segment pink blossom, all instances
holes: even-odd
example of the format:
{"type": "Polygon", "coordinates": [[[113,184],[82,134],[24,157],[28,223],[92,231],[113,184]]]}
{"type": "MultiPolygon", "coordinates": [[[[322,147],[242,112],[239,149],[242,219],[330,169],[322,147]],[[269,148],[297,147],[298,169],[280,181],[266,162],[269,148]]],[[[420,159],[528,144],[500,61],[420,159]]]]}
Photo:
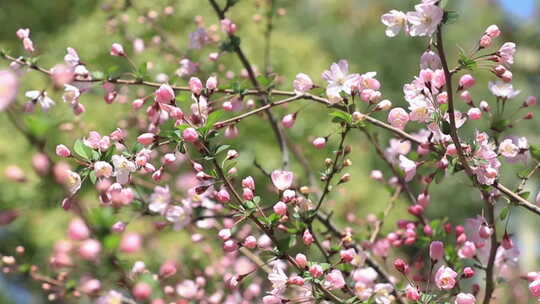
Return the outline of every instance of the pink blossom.
{"type": "Polygon", "coordinates": [[[311,275],[312,276],[316,278],[321,276],[323,273],[324,272],[322,267],[318,264],[314,264],[309,268],[309,272],[311,275]]]}
{"type": "Polygon", "coordinates": [[[529,289],[531,293],[534,297],[540,297],[540,280],[538,277],[537,279],[530,283],[529,285],[529,289]]]}
{"type": "Polygon", "coordinates": [[[404,129],[405,125],[407,124],[409,120],[409,115],[403,108],[397,107],[391,110],[388,115],[388,121],[392,126],[400,129],[404,129]]]}
{"type": "Polygon", "coordinates": [[[255,183],[253,177],[249,176],[242,180],[242,186],[246,188],[248,188],[252,190],[255,190],[255,183]]]}
{"type": "Polygon", "coordinates": [[[225,188],[223,188],[221,189],[216,194],[216,198],[222,203],[226,203],[230,200],[230,196],[228,192],[225,188]]]}
{"type": "Polygon", "coordinates": [[[272,283],[272,287],[273,289],[270,293],[274,295],[280,295],[285,291],[286,285],[288,282],[288,278],[281,267],[280,267],[278,263],[275,263],[271,273],[268,276],[269,281],[272,283]]]}
{"type": "Polygon", "coordinates": [[[443,9],[436,5],[431,3],[423,3],[415,6],[415,12],[407,12],[407,19],[410,24],[409,31],[410,36],[430,36],[436,31],[438,26],[442,20],[444,12],[443,9]]]}
{"type": "Polygon", "coordinates": [[[94,163],[94,170],[96,177],[101,178],[99,177],[103,177],[107,178],[111,176],[113,172],[113,168],[112,167],[108,162],[102,161],[98,161],[94,163]]]}
{"type": "Polygon", "coordinates": [[[74,67],[78,66],[80,63],[80,59],[75,49],[68,47],[67,49],[67,53],[64,57],[64,60],[69,66],[74,67]]]}
{"type": "Polygon", "coordinates": [[[511,99],[518,95],[521,92],[518,90],[514,90],[514,88],[512,84],[503,82],[502,81],[498,81],[494,83],[490,81],[488,84],[489,90],[490,88],[491,93],[497,97],[508,99],[511,99]]]}
{"type": "Polygon", "coordinates": [[[160,103],[168,103],[173,100],[175,99],[175,94],[171,86],[167,84],[162,84],[155,92],[155,100],[160,103]]]}
{"type": "Polygon", "coordinates": [[[438,288],[441,289],[445,290],[449,290],[453,288],[456,282],[456,278],[457,274],[454,270],[444,265],[442,265],[437,271],[435,275],[435,282],[438,288]]]}
{"type": "Polygon", "coordinates": [[[23,46],[26,51],[31,53],[35,51],[34,45],[32,40],[29,38],[24,38],[23,41],[23,46]]]}
{"type": "Polygon", "coordinates": [[[74,72],[72,68],[67,66],[64,64],[56,64],[51,70],[51,75],[54,82],[58,87],[61,87],[68,83],[70,83],[74,78],[74,72]]]}
{"type": "Polygon", "coordinates": [[[499,57],[499,61],[504,64],[510,64],[510,65],[514,63],[514,56],[516,52],[516,44],[512,42],[505,42],[501,47],[497,53],[499,57]]]}
{"type": "Polygon", "coordinates": [[[104,151],[108,149],[110,145],[110,138],[107,136],[100,137],[102,136],[97,132],[95,131],[90,131],[88,137],[84,139],[83,138],[83,143],[87,146],[93,149],[104,151]]]}
{"type": "Polygon", "coordinates": [[[537,104],[537,98],[534,96],[529,96],[528,98],[527,96],[526,102],[525,100],[524,106],[528,107],[533,106],[537,104]]]}
{"type": "Polygon", "coordinates": [[[282,302],[281,298],[277,297],[279,296],[271,295],[266,295],[268,296],[264,296],[262,300],[263,302],[263,304],[281,304],[282,302]]]}
{"type": "Polygon", "coordinates": [[[405,175],[405,181],[411,181],[414,177],[416,173],[416,163],[413,161],[402,155],[400,155],[399,158],[399,167],[404,171],[405,175]]]}
{"type": "Polygon", "coordinates": [[[403,27],[407,33],[408,29],[407,28],[407,18],[406,14],[400,11],[395,10],[391,10],[390,12],[385,14],[381,16],[381,21],[387,28],[385,32],[387,37],[393,37],[397,36],[403,27]]]}
{"type": "Polygon", "coordinates": [[[405,291],[406,298],[411,301],[418,301],[420,298],[420,294],[417,288],[411,285],[408,285],[405,291]]]}
{"type": "Polygon", "coordinates": [[[17,93],[18,81],[17,75],[9,70],[0,70],[0,111],[1,111],[8,107],[15,98],[17,93]]]}
{"type": "Polygon", "coordinates": [[[308,91],[313,88],[313,82],[309,76],[303,73],[298,73],[300,74],[297,74],[295,79],[293,82],[294,89],[297,95],[298,94],[302,94],[308,91]]]}
{"type": "Polygon", "coordinates": [[[276,170],[272,172],[271,177],[272,181],[274,185],[277,189],[282,191],[287,189],[291,187],[294,177],[294,173],[289,171],[276,170]]]}
{"type": "Polygon", "coordinates": [[[340,93],[343,92],[350,95],[352,93],[352,89],[355,84],[357,80],[358,74],[348,74],[349,70],[348,62],[345,60],[341,60],[337,63],[333,63],[330,68],[330,69],[323,72],[322,76],[328,83],[327,87],[326,92],[331,102],[338,102],[341,98],[340,93]]]}
{"type": "Polygon", "coordinates": [[[110,55],[115,56],[123,56],[127,55],[125,53],[122,45],[118,43],[113,43],[111,47],[110,54],[110,55]]]}
{"type": "Polygon", "coordinates": [[[458,251],[458,256],[463,259],[465,258],[472,259],[476,254],[476,247],[474,243],[470,241],[466,241],[458,251]]]}
{"type": "Polygon", "coordinates": [[[30,29],[26,28],[25,29],[21,28],[16,31],[16,33],[17,37],[22,40],[22,39],[29,38],[30,34],[30,29]]]}
{"type": "Polygon", "coordinates": [[[474,304],[476,303],[476,299],[474,295],[469,293],[459,293],[456,297],[455,304],[474,304]]]}
{"type": "Polygon", "coordinates": [[[337,290],[343,288],[345,285],[345,280],[340,270],[334,269],[325,276],[324,286],[325,286],[330,290],[337,290]]]}

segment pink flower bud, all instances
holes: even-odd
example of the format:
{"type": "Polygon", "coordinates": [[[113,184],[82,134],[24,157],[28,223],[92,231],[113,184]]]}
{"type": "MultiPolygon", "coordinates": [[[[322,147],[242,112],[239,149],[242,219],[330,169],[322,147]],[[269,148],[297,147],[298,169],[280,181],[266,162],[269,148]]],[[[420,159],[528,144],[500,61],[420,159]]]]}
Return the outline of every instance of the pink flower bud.
{"type": "Polygon", "coordinates": [[[424,207],[423,206],[419,204],[417,204],[410,206],[408,209],[409,213],[416,216],[420,216],[422,215],[424,211],[424,207]]]}
{"type": "Polygon", "coordinates": [[[243,246],[249,249],[254,249],[257,245],[257,241],[255,237],[251,235],[247,237],[246,237],[243,243],[243,246]]]}
{"type": "Polygon", "coordinates": [[[476,84],[475,78],[473,76],[469,74],[466,74],[462,76],[459,81],[459,88],[462,89],[466,90],[472,87],[476,84]]]}
{"type": "Polygon", "coordinates": [[[90,280],[86,280],[80,287],[80,289],[83,293],[87,294],[91,294],[95,293],[99,291],[101,287],[101,284],[99,280],[95,279],[88,279],[90,280]]]}
{"type": "Polygon", "coordinates": [[[286,203],[289,202],[296,197],[296,192],[293,190],[288,189],[284,191],[282,197],[282,201],[286,203]]]}
{"type": "Polygon", "coordinates": [[[432,260],[436,261],[441,260],[443,259],[444,251],[444,244],[440,241],[433,241],[430,245],[429,251],[430,257],[432,260]]]}
{"type": "Polygon", "coordinates": [[[513,75],[511,71],[510,70],[506,70],[500,77],[504,82],[508,83],[512,82],[513,78],[513,75]]]}
{"type": "Polygon", "coordinates": [[[394,266],[396,270],[402,273],[407,273],[409,269],[409,265],[402,259],[399,258],[394,261],[394,266]]]}
{"type": "Polygon", "coordinates": [[[120,243],[120,250],[125,253],[133,253],[137,251],[141,248],[142,244],[142,240],[141,236],[137,233],[127,233],[123,235],[123,236],[120,243]]]}
{"type": "Polygon", "coordinates": [[[223,249],[227,252],[233,252],[237,250],[238,249],[238,245],[234,240],[230,239],[230,240],[225,241],[223,245],[223,249]]]}
{"type": "Polygon", "coordinates": [[[218,236],[221,240],[225,241],[231,238],[232,234],[230,230],[231,229],[222,229],[218,232],[218,236]]]}
{"type": "Polygon", "coordinates": [[[320,149],[324,148],[326,144],[326,139],[323,137],[319,137],[314,140],[313,141],[312,143],[315,148],[320,149]]]}
{"type": "Polygon", "coordinates": [[[71,155],[71,151],[64,145],[61,144],[56,146],[56,154],[61,157],[69,157],[71,155]]]}
{"type": "Polygon", "coordinates": [[[123,56],[127,55],[125,53],[122,45],[118,43],[113,43],[111,47],[110,55],[115,56],[123,56]]]}
{"type": "Polygon", "coordinates": [[[390,100],[384,99],[386,100],[383,100],[377,104],[376,109],[379,110],[385,111],[390,109],[392,106],[392,102],[390,100]]]}
{"type": "Polygon", "coordinates": [[[513,248],[514,246],[513,242],[510,236],[506,233],[505,233],[502,240],[501,244],[504,249],[508,250],[513,248]]]}
{"type": "Polygon", "coordinates": [[[216,197],[221,203],[225,203],[229,202],[230,198],[230,196],[228,192],[225,188],[223,188],[216,193],[216,197]]]}
{"type": "Polygon", "coordinates": [[[51,163],[47,155],[46,155],[42,153],[36,153],[32,158],[32,165],[34,169],[38,174],[42,175],[46,175],[49,171],[51,163]]]}
{"type": "Polygon", "coordinates": [[[243,188],[243,193],[242,195],[245,200],[252,200],[254,196],[253,190],[252,190],[249,188],[243,188]]]}
{"type": "Polygon", "coordinates": [[[458,256],[463,259],[468,258],[468,259],[472,259],[476,254],[476,247],[474,243],[469,241],[466,241],[458,251],[458,256]]]}
{"type": "Polygon", "coordinates": [[[480,109],[485,112],[489,112],[490,110],[489,104],[485,101],[481,101],[479,105],[480,109]]]}
{"type": "Polygon", "coordinates": [[[125,222],[119,221],[112,225],[111,230],[116,233],[120,233],[124,231],[126,226],[125,222]]]}
{"type": "Polygon", "coordinates": [[[528,96],[524,104],[525,107],[533,106],[537,104],[537,98],[534,96],[528,96]]]}
{"type": "Polygon", "coordinates": [[[134,110],[138,110],[138,109],[142,108],[142,107],[144,104],[144,100],[142,99],[135,99],[132,103],[132,107],[134,110]]]}
{"type": "Polygon", "coordinates": [[[391,110],[388,115],[388,121],[393,127],[401,129],[404,129],[405,125],[407,124],[409,120],[409,116],[407,112],[403,109],[398,107],[391,110]]]}
{"type": "Polygon", "coordinates": [[[479,44],[481,48],[487,48],[491,46],[492,41],[492,37],[486,34],[481,37],[479,44]]]}
{"type": "Polygon", "coordinates": [[[221,22],[221,27],[224,32],[230,35],[234,35],[236,31],[237,28],[235,23],[234,23],[229,19],[222,19],[221,22]]]}
{"type": "Polygon", "coordinates": [[[80,219],[73,219],[70,223],[69,225],[68,232],[69,237],[73,240],[79,241],[88,238],[90,234],[90,231],[84,222],[80,219]]]}
{"type": "Polygon", "coordinates": [[[186,128],[182,133],[182,137],[185,141],[190,142],[194,142],[198,140],[198,135],[197,131],[193,128],[186,128]]]}
{"type": "Polygon", "coordinates": [[[469,91],[463,91],[462,93],[461,91],[460,98],[468,104],[472,102],[472,97],[469,91]]]}
{"type": "Polygon", "coordinates": [[[273,183],[276,188],[282,191],[287,189],[290,188],[293,182],[294,177],[294,173],[289,171],[276,170],[271,173],[271,178],[273,183]]]}
{"type": "Polygon", "coordinates": [[[246,188],[251,188],[249,189],[255,190],[255,184],[254,180],[250,175],[242,180],[242,186],[246,188]]]}
{"type": "Polygon", "coordinates": [[[429,194],[427,194],[423,192],[424,193],[420,193],[417,198],[417,202],[425,208],[429,205],[430,201],[430,197],[429,194]]]}
{"type": "Polygon", "coordinates": [[[283,117],[282,122],[283,126],[286,128],[291,128],[294,126],[296,119],[296,113],[292,113],[294,114],[288,114],[283,117]]]}
{"type": "Polygon", "coordinates": [[[323,270],[321,266],[318,264],[313,264],[309,269],[310,274],[314,277],[316,278],[321,276],[323,274],[323,270]]]}
{"type": "Polygon", "coordinates": [[[501,33],[501,32],[497,25],[491,25],[486,29],[485,33],[491,37],[491,38],[495,38],[499,36],[501,33]]]}
{"type": "Polygon", "coordinates": [[[208,58],[209,58],[210,61],[216,61],[218,60],[220,55],[219,54],[218,52],[212,52],[214,53],[210,53],[208,58]]]}
{"type": "Polygon", "coordinates": [[[168,153],[164,155],[162,160],[163,164],[168,165],[169,165],[173,164],[176,160],[176,155],[175,157],[174,153],[168,153]]]}
{"type": "Polygon", "coordinates": [[[81,243],[79,247],[79,253],[82,258],[88,260],[95,260],[99,254],[101,250],[101,244],[96,240],[92,239],[88,239],[81,243]]]}
{"type": "Polygon", "coordinates": [[[136,300],[143,301],[148,299],[152,293],[152,289],[150,285],[148,284],[143,282],[139,282],[133,287],[132,292],[132,293],[136,300]]]}
{"type": "Polygon", "coordinates": [[[155,92],[155,100],[160,103],[169,103],[170,101],[175,99],[175,95],[174,91],[170,85],[166,84],[162,84],[155,92]]]}
{"type": "Polygon", "coordinates": [[[455,304],[474,304],[476,303],[476,299],[474,295],[469,293],[459,293],[456,297],[455,304]]]}
{"type": "Polygon", "coordinates": [[[271,295],[266,295],[268,296],[264,296],[262,300],[263,302],[263,304],[281,304],[282,302],[281,298],[277,297],[279,296],[271,295]]]}
{"type": "Polygon", "coordinates": [[[348,248],[350,249],[342,250],[340,252],[340,256],[342,261],[349,263],[354,260],[354,259],[356,256],[356,252],[354,248],[348,248]]]}
{"type": "Polygon", "coordinates": [[[30,29],[26,28],[26,29],[21,28],[16,31],[16,33],[17,37],[22,40],[22,39],[29,38],[30,34],[30,29]]]}
{"type": "Polygon", "coordinates": [[[295,262],[297,263],[299,267],[303,269],[304,268],[307,266],[307,259],[305,255],[301,253],[298,253],[295,257],[295,262]]]}
{"type": "Polygon", "coordinates": [[[287,212],[287,206],[284,202],[280,201],[274,205],[273,208],[274,212],[279,215],[284,216],[287,212]]]}
{"type": "Polygon", "coordinates": [[[303,234],[303,241],[306,246],[310,246],[313,243],[314,239],[313,235],[311,233],[308,229],[306,229],[303,234]]]}
{"type": "Polygon", "coordinates": [[[224,134],[225,138],[229,139],[233,139],[237,137],[238,137],[239,131],[236,125],[229,125],[225,130],[224,134]]]}
{"type": "Polygon", "coordinates": [[[420,294],[417,288],[414,287],[410,285],[408,285],[405,292],[406,296],[407,299],[411,301],[418,301],[420,298],[420,294]]]}
{"type": "Polygon", "coordinates": [[[294,285],[303,286],[305,284],[305,280],[301,277],[297,275],[296,275],[289,277],[288,283],[294,285]]]}
{"type": "Polygon", "coordinates": [[[33,41],[29,38],[24,38],[23,41],[23,46],[26,51],[31,53],[35,51],[34,44],[33,46],[33,41]]]}
{"type": "Polygon", "coordinates": [[[151,133],[144,133],[137,137],[137,141],[141,144],[146,146],[151,144],[154,142],[155,138],[155,134],[151,133]]]}
{"type": "Polygon", "coordinates": [[[201,94],[203,87],[203,85],[200,79],[196,77],[191,77],[189,81],[189,88],[192,93],[197,96],[201,94]]]}
{"type": "Polygon", "coordinates": [[[471,120],[477,120],[481,118],[482,114],[481,110],[480,109],[475,107],[476,108],[470,108],[467,113],[468,118],[471,120]]]}
{"type": "Polygon", "coordinates": [[[484,224],[483,224],[481,225],[480,225],[478,233],[481,238],[486,239],[490,238],[491,234],[493,233],[493,229],[488,226],[484,224]]]}
{"type": "Polygon", "coordinates": [[[297,94],[302,94],[312,89],[313,87],[313,82],[309,76],[305,74],[301,73],[297,74],[295,80],[293,81],[293,85],[294,89],[297,94]]]}
{"type": "Polygon", "coordinates": [[[218,84],[216,76],[212,76],[208,78],[206,84],[206,88],[211,91],[217,89],[217,84],[218,84]]]}
{"type": "Polygon", "coordinates": [[[227,151],[227,155],[226,159],[229,160],[231,160],[239,157],[239,155],[238,151],[237,151],[233,149],[227,151]]]}
{"type": "Polygon", "coordinates": [[[440,104],[446,104],[448,101],[448,96],[447,92],[443,92],[437,95],[437,102],[440,104]]]}
{"type": "Polygon", "coordinates": [[[474,276],[475,272],[473,268],[469,267],[465,267],[463,270],[463,278],[470,278],[474,276]]]}

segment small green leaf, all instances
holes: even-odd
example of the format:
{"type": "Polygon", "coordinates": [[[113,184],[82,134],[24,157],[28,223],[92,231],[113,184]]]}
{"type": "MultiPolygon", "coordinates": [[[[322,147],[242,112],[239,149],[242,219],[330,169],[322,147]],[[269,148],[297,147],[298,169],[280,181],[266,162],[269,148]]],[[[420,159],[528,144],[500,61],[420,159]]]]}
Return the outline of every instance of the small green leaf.
{"type": "Polygon", "coordinates": [[[446,24],[452,24],[456,22],[459,16],[459,15],[457,12],[453,11],[445,11],[444,14],[443,19],[443,23],[446,24]]]}
{"type": "Polygon", "coordinates": [[[530,143],[529,151],[531,155],[536,161],[540,162],[540,148],[538,146],[531,144],[530,143]]]}
{"type": "Polygon", "coordinates": [[[348,124],[352,123],[352,118],[351,114],[345,112],[339,111],[335,111],[330,113],[330,116],[333,117],[332,121],[338,123],[348,123],[348,124]]]}
{"type": "Polygon", "coordinates": [[[94,155],[94,150],[86,146],[81,140],[77,140],[74,145],[73,149],[76,154],[84,159],[89,161],[93,159],[94,155]]]}
{"type": "Polygon", "coordinates": [[[508,214],[509,214],[510,208],[511,207],[507,206],[505,207],[504,207],[501,211],[499,215],[500,220],[503,221],[507,218],[508,214]]]}

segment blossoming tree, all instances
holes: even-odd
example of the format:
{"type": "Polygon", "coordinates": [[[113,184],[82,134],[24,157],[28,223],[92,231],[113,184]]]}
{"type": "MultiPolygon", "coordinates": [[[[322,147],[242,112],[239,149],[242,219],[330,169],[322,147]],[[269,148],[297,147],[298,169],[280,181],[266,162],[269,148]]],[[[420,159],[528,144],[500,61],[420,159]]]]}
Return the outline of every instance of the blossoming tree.
{"type": "MultiPolygon", "coordinates": [[[[133,70],[118,73],[113,68],[88,66],[70,46],[62,62],[51,68],[40,66],[29,28],[16,31],[27,53],[21,56],[4,51],[0,54],[10,66],[0,70],[0,108],[23,135],[42,152],[33,163],[49,173],[66,191],[60,207],[74,216],[67,228],[67,240],[56,241],[47,268],[25,263],[25,247],[11,248],[1,254],[4,273],[22,273],[41,283],[50,300],[73,302],[89,299],[101,303],[367,303],[485,303],[504,303],[496,292],[527,283],[531,298],[540,297],[540,273],[516,268],[520,253],[507,226],[513,208],[521,208],[540,216],[540,208],[523,188],[540,167],[540,149],[521,137],[510,137],[509,131],[516,123],[534,118],[530,111],[515,121],[514,116],[536,104],[536,97],[529,97],[508,112],[520,92],[512,86],[515,43],[497,41],[502,31],[494,24],[479,34],[473,51],[461,51],[458,62],[448,62],[444,37],[446,25],[455,21],[457,14],[446,9],[446,1],[423,0],[406,13],[394,9],[380,17],[387,37],[405,35],[425,41],[426,49],[420,56],[419,72],[402,88],[407,107],[395,107],[383,94],[376,72],[352,73],[346,60],[338,60],[318,78],[300,72],[292,82],[293,91],[279,90],[269,73],[259,73],[251,63],[236,32],[238,26],[226,16],[231,9],[241,6],[233,0],[221,1],[209,0],[222,28],[201,26],[189,36],[192,49],[221,43],[207,60],[218,61],[223,56],[236,56],[244,68],[243,75],[249,86],[232,76],[219,80],[217,71],[205,71],[211,76],[200,80],[200,63],[183,58],[176,79],[162,74],[155,83],[149,79],[146,61],[136,65],[137,58],[118,43],[111,44],[110,55],[127,61],[133,70]],[[52,152],[45,147],[45,141],[29,132],[21,117],[37,110],[54,111],[57,105],[46,90],[17,91],[27,72],[42,73],[54,86],[54,90],[63,89],[63,102],[84,120],[84,95],[91,90],[102,90],[106,104],[122,98],[132,100],[124,125],[103,135],[95,131],[77,133],[80,138],[72,143],[56,143],[52,152]],[[387,207],[377,216],[369,216],[365,226],[338,227],[326,203],[340,185],[354,181],[350,169],[354,155],[348,136],[354,132],[362,133],[388,168],[372,171],[371,177],[392,193],[387,207]],[[313,166],[286,134],[297,123],[298,111],[278,119],[272,109],[301,101],[319,104],[335,125],[329,136],[314,135],[313,150],[333,146],[322,168],[313,166]],[[462,176],[478,198],[476,203],[483,205],[481,214],[472,214],[464,224],[449,218],[429,218],[424,211],[430,207],[430,186],[455,173],[462,176]],[[232,139],[242,137],[239,131],[245,119],[258,119],[272,134],[281,153],[281,166],[273,169],[258,163],[252,168],[265,178],[239,175],[235,165],[246,147],[226,144],[232,139]],[[203,265],[169,260],[155,262],[150,255],[137,255],[145,247],[149,253],[160,232],[183,229],[192,233],[184,246],[202,246],[207,253],[217,251],[221,259],[203,265]],[[380,231],[400,196],[409,202],[410,219],[399,220],[389,234],[380,231]],[[517,181],[510,185],[501,183],[501,162],[521,164],[529,158],[517,181]],[[475,101],[468,89],[482,85],[494,96],[492,101],[475,101]],[[461,127],[474,120],[485,120],[490,127],[468,135],[461,127]],[[480,67],[493,78],[488,84],[479,84],[470,72],[480,67]],[[378,128],[393,136],[386,148],[374,134],[378,128]],[[150,232],[131,228],[142,218],[154,223],[150,232]],[[92,192],[93,205],[80,200],[83,190],[92,192]],[[123,255],[135,255],[138,261],[127,264],[123,255]],[[290,170],[298,162],[306,175],[290,170]],[[417,133],[408,132],[412,123],[421,128],[417,133]],[[20,94],[26,97],[23,104],[15,101],[20,94]],[[392,173],[387,179],[383,171],[392,173]]],[[[24,173],[11,166],[6,172],[11,180],[24,180],[24,173]]],[[[7,224],[18,215],[6,212],[0,215],[0,223],[7,224]]],[[[133,40],[135,54],[144,50],[144,40],[133,40]]],[[[165,14],[173,14],[173,7],[164,7],[165,14]]]]}

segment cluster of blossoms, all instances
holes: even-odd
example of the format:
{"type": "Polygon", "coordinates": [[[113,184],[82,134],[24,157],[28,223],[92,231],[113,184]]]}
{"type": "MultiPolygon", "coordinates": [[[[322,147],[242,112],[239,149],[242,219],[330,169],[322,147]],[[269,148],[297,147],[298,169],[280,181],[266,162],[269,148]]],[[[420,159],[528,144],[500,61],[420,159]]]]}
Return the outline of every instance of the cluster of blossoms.
{"type": "MultiPolygon", "coordinates": [[[[497,51],[482,55],[502,33],[495,24],[486,28],[472,54],[463,54],[458,66],[450,71],[445,57],[441,29],[448,14],[437,0],[424,0],[408,13],[393,10],[381,17],[388,36],[394,37],[402,28],[411,36],[438,36],[421,56],[418,76],[403,87],[405,106],[397,107],[383,97],[375,72],[350,74],[348,61],[342,59],[323,72],[320,86],[304,73],[298,73],[292,83],[294,92],[275,90],[262,84],[255,68],[247,60],[238,42],[236,23],[224,17],[227,10],[211,0],[220,18],[219,25],[205,26],[202,17],[195,18],[197,29],[189,35],[189,47],[196,50],[222,42],[219,52],[212,52],[207,60],[217,61],[228,53],[237,54],[245,66],[239,74],[251,82],[254,88],[241,87],[232,71],[200,78],[195,76],[204,65],[183,57],[176,74],[184,79],[187,86],[180,86],[164,74],[157,74],[155,84],[143,70],[132,71],[134,78],[125,79],[91,73],[73,48],[68,48],[63,62],[48,70],[35,65],[33,58],[2,56],[11,61],[10,69],[0,70],[0,110],[13,111],[20,80],[28,67],[49,76],[76,116],[85,112],[80,96],[100,83],[106,104],[130,102],[136,122],[123,121],[111,133],[88,132],[87,136],[75,140],[72,146],[56,145],[55,156],[49,157],[44,149],[32,159],[33,167],[41,176],[51,176],[67,190],[61,206],[74,215],[67,228],[66,238],[57,241],[50,255],[47,277],[37,265],[25,270],[18,264],[25,259],[23,247],[17,247],[15,256],[2,255],[3,272],[23,272],[40,282],[51,300],[87,297],[102,304],[138,301],[148,303],[251,303],[257,301],[267,304],[294,303],[451,303],[458,304],[491,303],[505,282],[517,291],[525,280],[533,297],[540,297],[540,273],[522,274],[518,266],[520,250],[503,222],[509,220],[510,208],[520,206],[540,215],[540,208],[527,200],[522,188],[540,166],[529,168],[515,192],[499,184],[502,162],[524,164],[530,158],[540,161],[537,148],[524,137],[502,136],[520,120],[510,121],[504,107],[517,97],[511,70],[516,50],[515,43],[505,42],[497,51]],[[350,227],[340,229],[325,209],[332,191],[351,180],[353,147],[346,142],[349,131],[361,130],[392,173],[387,178],[381,169],[372,171],[370,177],[391,191],[390,205],[381,216],[370,214],[359,220],[351,213],[347,219],[350,227]],[[304,99],[331,107],[335,131],[312,140],[312,146],[322,152],[333,145],[333,151],[320,170],[321,185],[288,169],[286,130],[294,128],[300,110],[284,115],[279,124],[270,108],[304,99]],[[236,167],[245,154],[219,141],[240,137],[237,123],[264,112],[282,148],[283,166],[266,171],[267,163],[257,164],[262,175],[245,174],[236,167]],[[431,186],[458,172],[466,173],[473,188],[479,190],[485,206],[480,215],[463,220],[428,219],[426,211],[431,205],[431,186]],[[205,256],[204,262],[187,256],[184,263],[169,259],[157,262],[147,254],[162,231],[188,232],[187,246],[199,247],[205,256]],[[478,85],[472,73],[479,62],[487,65],[496,79],[487,85],[496,102],[476,101],[468,90],[478,85]],[[384,221],[402,193],[409,202],[408,214],[382,233],[384,221]],[[381,146],[367,125],[371,124],[393,132],[388,147],[381,146]],[[490,131],[475,130],[468,142],[465,127],[482,118],[490,122],[490,131]],[[94,269],[78,272],[80,263],[111,268],[112,278],[94,269]],[[132,223],[140,219],[148,220],[154,229],[143,232],[132,223]],[[92,188],[97,204],[87,203],[80,193],[92,188]],[[495,217],[495,206],[505,195],[509,203],[495,217]],[[385,111],[388,124],[374,117],[385,111]],[[147,87],[133,95],[129,86],[147,87]],[[418,126],[416,133],[406,133],[412,123],[418,126]],[[452,77],[462,73],[454,90],[452,77]],[[457,110],[457,95],[466,111],[457,110]],[[281,100],[269,100],[276,96],[286,96],[281,100]],[[340,137],[337,146],[330,139],[340,137]]],[[[55,104],[45,90],[30,90],[22,115],[28,115],[37,104],[47,111],[55,104]]],[[[108,53],[136,67],[121,43],[113,43],[108,53]]],[[[23,170],[11,165],[5,172],[11,181],[26,182],[23,170]]],[[[28,29],[16,32],[27,52],[35,52],[28,29]]],[[[141,38],[133,39],[135,53],[145,52],[145,42],[141,38]]],[[[0,224],[12,222],[18,213],[0,213],[0,224]]],[[[528,97],[515,112],[536,105],[536,97],[528,97]]],[[[153,10],[143,17],[153,21],[160,15],[153,10]]],[[[164,16],[170,16],[175,9],[166,6],[164,16]]],[[[533,118],[529,112],[521,120],[533,118]]]]}

